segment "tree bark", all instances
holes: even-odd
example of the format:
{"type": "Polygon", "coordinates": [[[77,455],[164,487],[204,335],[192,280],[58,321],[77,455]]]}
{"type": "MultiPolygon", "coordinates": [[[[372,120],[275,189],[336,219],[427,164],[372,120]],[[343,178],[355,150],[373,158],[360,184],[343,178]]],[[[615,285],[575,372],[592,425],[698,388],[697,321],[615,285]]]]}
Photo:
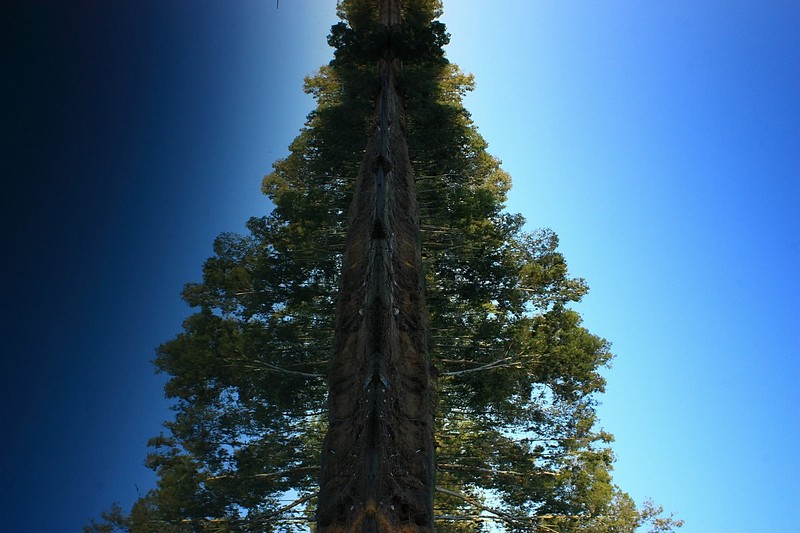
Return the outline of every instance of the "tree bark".
{"type": "MultiPolygon", "coordinates": [[[[407,145],[402,103],[397,87],[400,64],[387,37],[385,58],[378,67],[382,87],[376,108],[373,130],[360,171],[349,215],[349,224],[338,302],[333,356],[329,374],[329,425],[322,452],[322,468],[317,517],[317,533],[420,533],[433,531],[434,455],[433,422],[433,377],[428,358],[429,317],[424,299],[418,205],[407,145]]],[[[381,0],[380,22],[388,28],[401,22],[399,0],[381,0]]]]}

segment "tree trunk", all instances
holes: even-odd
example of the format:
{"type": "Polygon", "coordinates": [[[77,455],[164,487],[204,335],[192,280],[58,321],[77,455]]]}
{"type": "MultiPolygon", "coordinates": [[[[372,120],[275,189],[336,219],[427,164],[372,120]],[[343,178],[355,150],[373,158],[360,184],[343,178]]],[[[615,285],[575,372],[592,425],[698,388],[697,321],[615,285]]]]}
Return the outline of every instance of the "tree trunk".
{"type": "MultiPolygon", "coordinates": [[[[385,58],[378,68],[382,88],[376,108],[374,127],[360,171],[349,216],[349,225],[337,311],[334,353],[329,373],[329,426],[322,452],[322,469],[317,517],[317,533],[417,533],[433,531],[434,455],[433,424],[433,375],[428,362],[428,317],[423,291],[418,204],[407,146],[402,104],[396,88],[400,62],[395,57],[387,37],[385,58]]],[[[380,21],[387,29],[399,23],[399,0],[381,0],[380,21]]]]}

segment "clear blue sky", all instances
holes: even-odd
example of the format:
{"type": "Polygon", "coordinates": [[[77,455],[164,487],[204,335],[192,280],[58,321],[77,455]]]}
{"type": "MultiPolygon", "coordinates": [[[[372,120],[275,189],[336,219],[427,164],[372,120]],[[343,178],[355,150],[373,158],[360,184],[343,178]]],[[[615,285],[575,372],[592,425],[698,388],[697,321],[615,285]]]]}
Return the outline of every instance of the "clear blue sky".
{"type": "MultiPolygon", "coordinates": [[[[798,380],[800,376],[800,214],[800,4],[793,2],[630,1],[617,3],[495,0],[445,0],[445,20],[453,37],[448,57],[476,76],[477,89],[466,102],[491,149],[515,179],[508,208],[525,213],[531,227],[551,227],[558,233],[573,274],[586,278],[593,291],[579,307],[590,330],[611,340],[617,355],[600,411],[603,426],[617,436],[616,481],[639,501],[649,496],[687,520],[684,533],[800,532],[798,380]]],[[[269,210],[258,184],[300,128],[313,102],[301,92],[302,79],[332,57],[324,38],[334,19],[334,0],[304,0],[215,2],[135,1],[66,3],[12,1],[0,7],[3,258],[3,364],[0,392],[5,437],[0,442],[0,512],[9,531],[74,531],[114,500],[128,505],[155,480],[142,465],[146,441],[170,414],[149,363],[156,345],[176,334],[188,310],[177,297],[184,282],[195,280],[218,232],[242,230],[246,218],[269,210]]]]}
{"type": "Polygon", "coordinates": [[[586,279],[592,290],[580,307],[588,328],[612,341],[616,357],[600,412],[602,424],[617,437],[616,481],[639,501],[649,496],[687,520],[684,532],[799,532],[800,414],[797,401],[800,367],[800,85],[800,4],[793,2],[642,1],[614,2],[502,1],[457,0],[444,17],[453,36],[449,57],[477,77],[477,91],[466,101],[480,130],[515,181],[509,208],[526,214],[530,225],[554,228],[573,273],[586,279]]]}

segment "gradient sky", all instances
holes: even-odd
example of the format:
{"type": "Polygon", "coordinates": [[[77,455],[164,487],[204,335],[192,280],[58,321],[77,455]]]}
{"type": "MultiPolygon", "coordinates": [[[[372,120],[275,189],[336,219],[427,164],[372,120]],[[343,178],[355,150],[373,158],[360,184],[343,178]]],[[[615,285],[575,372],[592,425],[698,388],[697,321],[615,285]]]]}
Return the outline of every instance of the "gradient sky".
{"type": "MultiPolygon", "coordinates": [[[[800,214],[800,5],[792,1],[647,1],[593,2],[446,0],[444,21],[453,35],[448,57],[476,77],[477,89],[466,101],[478,127],[515,181],[508,208],[525,214],[531,228],[552,227],[574,275],[585,278],[593,290],[579,306],[589,330],[611,340],[616,355],[600,410],[602,426],[617,436],[615,480],[639,502],[650,497],[687,521],[683,533],[800,532],[798,380],[800,376],[800,214]]],[[[217,233],[243,230],[246,218],[268,212],[269,204],[259,192],[260,180],[298,132],[314,102],[301,91],[302,79],[332,57],[324,37],[335,18],[333,0],[245,0],[66,2],[13,0],[0,6],[3,264],[1,405],[5,438],[0,439],[0,531],[73,532],[115,500],[127,507],[155,481],[143,464],[146,442],[170,415],[150,363],[155,346],[176,334],[189,311],[178,297],[183,284],[197,279],[217,233]]]]}

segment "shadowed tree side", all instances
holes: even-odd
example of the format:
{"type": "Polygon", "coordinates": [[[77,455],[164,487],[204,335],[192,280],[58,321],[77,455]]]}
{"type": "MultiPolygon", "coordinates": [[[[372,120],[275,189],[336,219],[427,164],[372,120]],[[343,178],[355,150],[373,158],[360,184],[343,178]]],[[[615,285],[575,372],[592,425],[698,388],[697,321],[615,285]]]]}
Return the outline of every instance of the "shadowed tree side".
{"type": "Polygon", "coordinates": [[[401,69],[392,37],[400,23],[400,0],[380,0],[378,33],[384,33],[383,56],[376,71],[381,83],[371,134],[355,188],[349,219],[337,313],[334,350],[329,377],[329,408],[328,431],[322,450],[322,471],[318,512],[317,533],[350,532],[420,532],[433,530],[434,467],[432,378],[428,356],[428,313],[424,298],[424,281],[420,245],[420,221],[415,182],[408,153],[404,112],[397,81],[401,69]]]}
{"type": "Polygon", "coordinates": [[[380,66],[383,83],[377,111],[378,120],[356,185],[344,258],[333,359],[330,372],[329,427],[322,454],[322,474],[317,531],[399,531],[400,524],[420,526],[402,531],[431,531],[433,526],[433,495],[434,483],[432,390],[427,348],[428,320],[424,299],[417,202],[393,71],[397,64],[389,60],[380,66]]]}

